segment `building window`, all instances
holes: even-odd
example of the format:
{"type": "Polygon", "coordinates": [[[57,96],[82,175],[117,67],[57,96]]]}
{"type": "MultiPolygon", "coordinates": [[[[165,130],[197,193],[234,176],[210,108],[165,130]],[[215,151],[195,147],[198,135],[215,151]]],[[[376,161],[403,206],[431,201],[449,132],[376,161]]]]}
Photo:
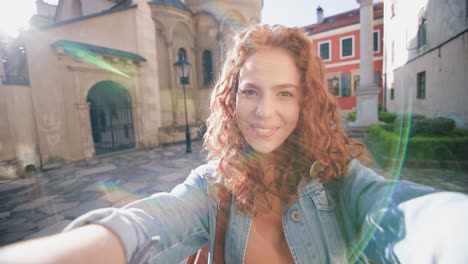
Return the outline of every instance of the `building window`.
{"type": "Polygon", "coordinates": [[[341,96],[350,96],[351,94],[351,74],[347,73],[348,74],[342,74],[341,77],[341,96]]]}
{"type": "Polygon", "coordinates": [[[381,31],[377,30],[373,32],[373,52],[376,53],[380,52],[380,32],[381,31]]]}
{"type": "Polygon", "coordinates": [[[212,59],[212,55],[210,51],[206,50],[205,50],[202,55],[203,73],[203,81],[204,85],[210,85],[213,79],[213,74],[212,59]]]}
{"type": "Polygon", "coordinates": [[[342,74],[335,73],[334,75],[331,75],[327,77],[327,87],[330,93],[331,94],[335,96],[350,96],[351,94],[351,75],[350,73],[346,73],[342,74]]]}
{"type": "Polygon", "coordinates": [[[420,23],[419,26],[417,34],[418,40],[418,47],[420,47],[426,44],[427,42],[426,34],[427,28],[426,30],[427,24],[427,22],[425,18],[423,18],[420,23]]]}
{"type": "Polygon", "coordinates": [[[379,87],[381,87],[381,79],[382,81],[381,72],[379,71],[374,71],[374,84],[379,87]]]}
{"type": "Polygon", "coordinates": [[[390,100],[392,100],[393,102],[394,98],[394,89],[393,86],[390,90],[390,100]]]}
{"type": "Polygon", "coordinates": [[[180,60],[182,59],[187,60],[187,54],[185,49],[184,48],[180,48],[178,51],[178,59],[180,60]]]}
{"type": "Polygon", "coordinates": [[[4,52],[3,57],[0,57],[2,65],[0,68],[0,81],[6,84],[25,85],[29,85],[29,76],[27,59],[27,55],[25,47],[21,44],[12,44],[10,47],[5,49],[4,52]]]}
{"type": "Polygon", "coordinates": [[[331,94],[335,96],[339,96],[340,94],[340,78],[337,76],[332,76],[328,78],[327,79],[327,87],[330,93],[331,94]]]}
{"type": "Polygon", "coordinates": [[[319,53],[322,60],[327,61],[331,60],[331,45],[330,41],[325,41],[327,42],[323,42],[319,43],[319,53]]]}
{"type": "Polygon", "coordinates": [[[354,36],[350,36],[352,37],[345,37],[340,39],[341,44],[340,49],[340,54],[342,59],[345,58],[353,57],[354,55],[354,36]]]}
{"type": "Polygon", "coordinates": [[[424,71],[417,73],[417,99],[425,99],[425,92],[426,84],[425,71],[424,71]]]}

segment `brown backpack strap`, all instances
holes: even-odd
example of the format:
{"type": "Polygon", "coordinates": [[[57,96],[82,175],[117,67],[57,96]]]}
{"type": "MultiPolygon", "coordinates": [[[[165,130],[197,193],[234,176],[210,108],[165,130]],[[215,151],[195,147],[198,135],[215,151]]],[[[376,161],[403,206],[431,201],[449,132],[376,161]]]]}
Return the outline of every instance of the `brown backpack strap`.
{"type": "MultiPolygon", "coordinates": [[[[214,247],[214,264],[224,264],[225,235],[229,219],[231,200],[231,194],[227,193],[221,193],[218,202],[218,212],[216,218],[215,242],[214,247]]],[[[204,264],[208,263],[209,247],[209,241],[205,246],[196,253],[190,256],[187,260],[186,264],[204,264]]]]}
{"type": "Polygon", "coordinates": [[[231,200],[231,194],[227,193],[220,195],[220,198],[218,202],[218,210],[216,222],[215,244],[214,245],[214,264],[225,264],[224,258],[225,248],[225,235],[229,219],[231,200]]]}

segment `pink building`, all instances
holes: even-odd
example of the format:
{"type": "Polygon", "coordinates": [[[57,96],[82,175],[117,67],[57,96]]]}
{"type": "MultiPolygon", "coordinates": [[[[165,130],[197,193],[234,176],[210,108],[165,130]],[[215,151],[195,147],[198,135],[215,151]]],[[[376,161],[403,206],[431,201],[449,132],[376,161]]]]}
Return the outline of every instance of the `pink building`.
{"type": "MultiPolygon", "coordinates": [[[[356,106],[356,98],[355,93],[359,84],[360,56],[360,18],[359,9],[356,9],[329,17],[324,17],[324,11],[321,7],[317,7],[317,16],[318,20],[316,24],[308,25],[303,28],[313,42],[318,54],[323,59],[326,69],[326,83],[330,92],[336,96],[342,110],[354,110],[356,106]]],[[[374,81],[381,89],[382,85],[383,45],[383,2],[374,4],[373,42],[374,62],[374,81]]],[[[382,102],[382,92],[379,93],[379,102],[382,102]]]]}

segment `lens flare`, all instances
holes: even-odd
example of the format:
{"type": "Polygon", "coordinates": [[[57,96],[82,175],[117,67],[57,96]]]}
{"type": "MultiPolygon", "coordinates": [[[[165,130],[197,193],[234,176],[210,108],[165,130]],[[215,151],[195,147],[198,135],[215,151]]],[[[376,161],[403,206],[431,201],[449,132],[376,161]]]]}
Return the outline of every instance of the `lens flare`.
{"type": "Polygon", "coordinates": [[[131,192],[131,191],[126,190],[120,186],[113,180],[108,179],[106,180],[102,180],[97,183],[97,190],[102,194],[102,198],[116,207],[120,207],[137,200],[148,196],[148,194],[136,191],[131,192]]]}
{"type": "Polygon", "coordinates": [[[129,76],[124,73],[120,70],[110,64],[103,59],[99,57],[94,53],[85,48],[78,44],[74,43],[67,43],[62,45],[65,52],[80,60],[93,65],[101,69],[109,71],[120,75],[129,78],[129,76]]]}
{"type": "Polygon", "coordinates": [[[379,231],[381,221],[387,211],[390,202],[391,202],[394,191],[401,174],[406,155],[406,152],[409,139],[411,125],[412,113],[413,99],[411,95],[408,96],[408,104],[404,95],[401,97],[403,109],[402,113],[408,113],[402,115],[397,125],[398,141],[396,146],[395,156],[391,167],[391,171],[388,181],[393,184],[388,184],[382,199],[377,203],[375,208],[383,208],[384,213],[377,214],[377,216],[370,225],[366,225],[365,229],[362,230],[361,237],[353,247],[349,249],[347,258],[350,263],[356,263],[366,248],[369,244],[376,231],[379,231]]]}

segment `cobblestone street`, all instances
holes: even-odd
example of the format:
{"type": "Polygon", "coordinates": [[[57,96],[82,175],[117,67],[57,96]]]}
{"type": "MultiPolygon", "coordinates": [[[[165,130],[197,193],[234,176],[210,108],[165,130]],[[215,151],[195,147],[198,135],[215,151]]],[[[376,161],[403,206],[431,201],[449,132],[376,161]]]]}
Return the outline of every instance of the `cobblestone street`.
{"type": "MultiPolygon", "coordinates": [[[[34,177],[30,178],[0,182],[0,246],[20,240],[33,238],[59,232],[76,217],[92,209],[110,206],[118,207],[140,198],[156,192],[171,190],[175,185],[183,181],[191,170],[197,166],[204,163],[204,157],[200,154],[201,141],[194,141],[192,154],[185,154],[185,144],[179,144],[148,150],[134,150],[114,155],[97,157],[92,160],[72,163],[58,169],[37,173],[34,177]]],[[[400,178],[434,186],[441,189],[468,193],[468,176],[466,172],[432,169],[404,169],[400,178]]],[[[373,169],[389,178],[392,173],[383,171],[376,163],[373,169]]]]}

